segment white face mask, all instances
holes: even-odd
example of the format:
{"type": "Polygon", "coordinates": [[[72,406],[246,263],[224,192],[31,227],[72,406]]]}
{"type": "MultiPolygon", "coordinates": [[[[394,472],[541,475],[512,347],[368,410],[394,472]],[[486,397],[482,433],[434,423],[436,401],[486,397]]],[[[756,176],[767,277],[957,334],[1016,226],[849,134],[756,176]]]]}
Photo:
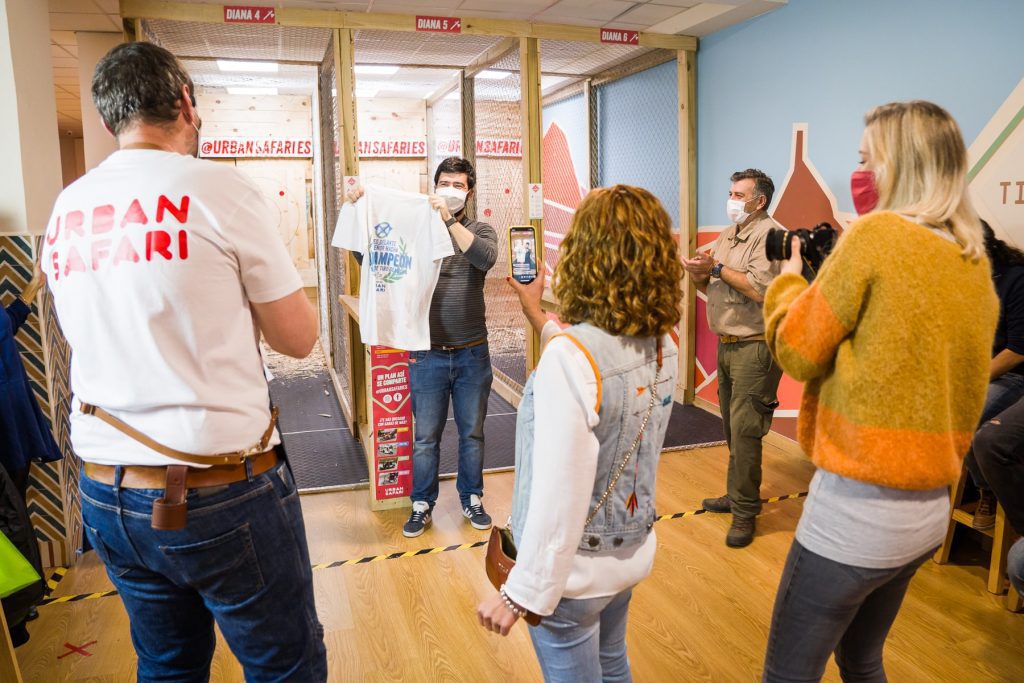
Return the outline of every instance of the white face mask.
{"type": "Polygon", "coordinates": [[[750,212],[745,211],[746,204],[749,203],[739,200],[729,199],[727,202],[727,206],[726,211],[729,218],[733,223],[740,224],[744,222],[750,215],[750,212]]]}
{"type": "Polygon", "coordinates": [[[460,190],[454,187],[448,186],[436,188],[436,195],[446,198],[447,207],[452,214],[455,214],[462,210],[465,205],[466,199],[468,195],[467,191],[460,190]]]}

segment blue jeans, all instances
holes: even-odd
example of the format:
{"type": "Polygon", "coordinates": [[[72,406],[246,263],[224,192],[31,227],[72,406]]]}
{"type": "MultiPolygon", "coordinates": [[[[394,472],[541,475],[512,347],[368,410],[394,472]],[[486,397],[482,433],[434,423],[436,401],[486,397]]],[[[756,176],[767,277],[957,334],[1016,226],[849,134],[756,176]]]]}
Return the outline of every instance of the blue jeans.
{"type": "Polygon", "coordinates": [[[833,652],[843,681],[868,681],[882,683],[886,681],[882,657],[885,640],[900,608],[911,579],[918,569],[935,551],[931,551],[904,566],[887,569],[860,568],[836,562],[807,550],[795,539],[789,553],[775,601],[767,648],[763,680],[767,683],[819,681],[833,652]]]}
{"type": "Polygon", "coordinates": [[[164,493],[158,489],[131,489],[101,484],[82,474],[80,481],[84,532],[99,555],[128,612],[133,644],[138,655],[138,681],[208,681],[215,646],[214,621],[243,667],[247,681],[326,681],[327,671],[323,631],[315,611],[311,569],[298,494],[288,466],[282,464],[265,473],[227,486],[188,492],[188,525],[182,530],[160,531],[151,528],[152,503],[164,493]]]}
{"type": "MultiPolygon", "coordinates": [[[[989,383],[985,401],[979,425],[981,425],[995,417],[1024,397],[1024,375],[1011,372],[1002,375],[989,383]]],[[[987,482],[974,454],[971,448],[965,458],[965,463],[975,485],[981,489],[987,490],[991,488],[987,482]]]]}
{"type": "Polygon", "coordinates": [[[633,589],[629,589],[612,596],[588,599],[562,599],[552,615],[545,617],[539,626],[528,628],[546,683],[568,683],[602,681],[632,681],[625,641],[628,611],[633,589]]]}
{"type": "Polygon", "coordinates": [[[489,358],[488,344],[448,351],[436,350],[411,352],[409,361],[412,405],[415,427],[413,454],[413,484],[412,501],[425,501],[433,507],[437,499],[441,437],[447,420],[449,401],[452,405],[459,437],[457,487],[461,503],[465,508],[472,494],[483,496],[484,424],[493,376],[489,358]]]}
{"type": "Polygon", "coordinates": [[[1012,587],[1024,597],[1024,537],[1017,540],[1011,548],[1008,555],[1008,566],[1007,570],[1012,587]]]}

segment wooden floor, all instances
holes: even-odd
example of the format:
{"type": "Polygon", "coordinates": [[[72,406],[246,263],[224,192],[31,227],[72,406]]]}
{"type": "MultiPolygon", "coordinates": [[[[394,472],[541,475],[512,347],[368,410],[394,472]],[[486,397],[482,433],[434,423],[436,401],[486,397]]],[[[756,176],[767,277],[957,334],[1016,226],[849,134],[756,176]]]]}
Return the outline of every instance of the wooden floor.
{"type": "MultiPolygon", "coordinates": [[[[519,624],[507,639],[484,632],[476,623],[474,608],[491,590],[483,571],[483,548],[477,548],[314,571],[318,613],[325,628],[331,681],[541,681],[525,625],[519,624]]],[[[801,498],[766,505],[753,546],[737,551],[723,545],[729,516],[705,514],[657,523],[658,549],[653,575],[636,589],[630,613],[628,647],[636,681],[759,681],[773,601],[784,560],[803,504],[801,498]]],[[[1024,616],[1005,612],[1000,600],[986,592],[983,566],[939,566],[929,562],[918,572],[889,639],[885,664],[891,681],[1024,681],[1024,616]]],[[[40,607],[40,618],[30,624],[31,642],[17,650],[25,681],[134,681],[135,662],[125,613],[118,598],[108,597],[40,607]],[[67,648],[95,640],[87,657],[67,648]]],[[[482,540],[487,534],[473,530],[461,517],[452,481],[444,482],[432,529],[417,539],[406,539],[400,534],[406,511],[368,512],[365,491],[309,495],[303,501],[312,562],[318,563],[482,540]]],[[[698,510],[701,498],[722,493],[727,452],[722,447],[666,454],[659,469],[658,507],[661,514],[698,510]]],[[[764,497],[804,492],[813,470],[805,460],[766,445],[764,497]]],[[[57,596],[109,590],[110,584],[92,552],[58,585],[57,596]]],[[[509,513],[512,473],[487,475],[486,504],[495,520],[503,521],[509,513]]],[[[240,667],[221,641],[214,660],[213,682],[243,681],[240,667]]],[[[830,664],[825,680],[839,681],[834,664],[830,664]]]]}

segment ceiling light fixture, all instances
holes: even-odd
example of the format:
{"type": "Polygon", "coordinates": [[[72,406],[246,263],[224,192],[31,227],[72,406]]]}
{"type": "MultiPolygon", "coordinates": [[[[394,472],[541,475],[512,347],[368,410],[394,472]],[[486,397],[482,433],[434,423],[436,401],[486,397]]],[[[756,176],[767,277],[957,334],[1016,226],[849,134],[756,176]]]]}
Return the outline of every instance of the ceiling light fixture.
{"type": "Polygon", "coordinates": [[[489,70],[484,70],[476,74],[476,77],[485,79],[498,80],[506,78],[510,76],[513,73],[509,71],[489,70]]]}
{"type": "Polygon", "coordinates": [[[276,73],[279,69],[279,64],[272,62],[266,62],[222,60],[216,60],[219,70],[223,72],[249,72],[276,73]]]}

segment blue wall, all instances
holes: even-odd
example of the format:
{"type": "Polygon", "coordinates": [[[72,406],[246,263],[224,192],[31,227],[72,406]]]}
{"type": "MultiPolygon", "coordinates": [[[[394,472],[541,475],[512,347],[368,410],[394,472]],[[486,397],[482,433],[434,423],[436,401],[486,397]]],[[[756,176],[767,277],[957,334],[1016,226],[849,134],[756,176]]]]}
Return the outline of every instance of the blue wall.
{"type": "Polygon", "coordinates": [[[677,64],[671,61],[596,89],[599,139],[599,179],[602,186],[624,183],[641,186],[651,191],[662,202],[678,229],[679,223],[679,202],[677,64]]]}
{"type": "Polygon", "coordinates": [[[836,195],[840,211],[853,211],[848,176],[855,166],[864,113],[873,106],[893,100],[928,99],[943,106],[958,120],[968,147],[1024,75],[1024,2],[1018,0],[939,1],[935,0],[793,0],[774,12],[702,39],[698,53],[698,225],[721,225],[727,222],[724,210],[731,172],[753,166],[766,171],[780,186],[789,168],[793,122],[808,122],[809,157],[836,195]]]}

